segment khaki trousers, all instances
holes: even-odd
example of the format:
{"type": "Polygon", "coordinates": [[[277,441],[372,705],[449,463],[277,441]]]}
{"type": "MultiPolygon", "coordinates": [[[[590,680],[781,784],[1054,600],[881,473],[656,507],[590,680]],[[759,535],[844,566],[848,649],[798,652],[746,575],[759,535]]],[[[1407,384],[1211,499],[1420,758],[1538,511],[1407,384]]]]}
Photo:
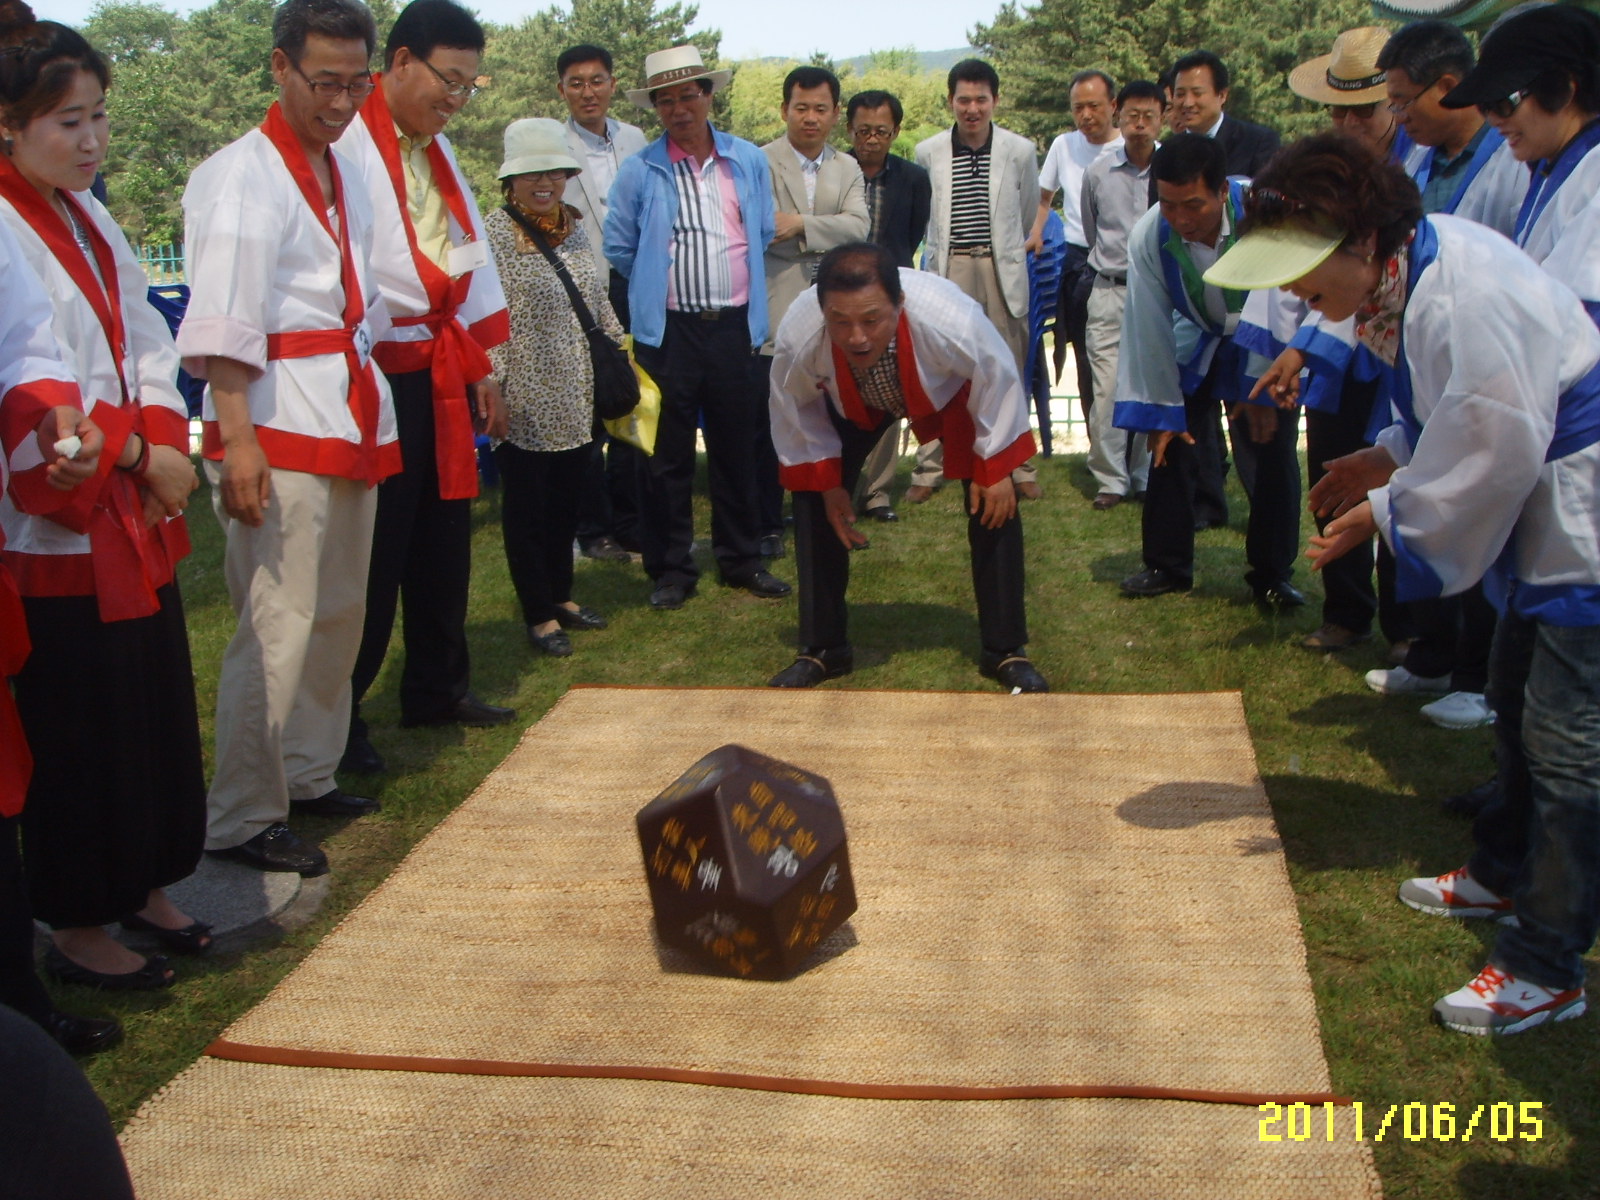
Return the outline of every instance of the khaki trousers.
{"type": "MultiPolygon", "coordinates": [[[[1011,316],[1001,290],[993,257],[951,253],[946,259],[946,277],[980,305],[1012,351],[1019,377],[1023,376],[1027,358],[1028,320],[1011,316]]],[[[942,481],[942,443],[935,441],[919,447],[911,480],[913,486],[938,487],[942,481]]],[[[1031,459],[1011,472],[1013,481],[1018,483],[1035,481],[1037,473],[1031,459]]],[[[1027,380],[1023,379],[1024,397],[1031,395],[1027,380]]]]}
{"type": "Polygon", "coordinates": [[[215,773],[208,797],[207,849],[223,849],[238,845],[288,815],[290,800],[313,799],[331,790],[349,730],[352,670],[361,641],[377,491],[360,481],[282,470],[272,471],[270,505],[257,529],[223,516],[226,534],[225,575],[239,623],[223,657],[218,685],[215,773]]]}
{"type": "Polygon", "coordinates": [[[1093,379],[1093,403],[1089,412],[1090,449],[1087,466],[1097,481],[1098,492],[1124,496],[1146,490],[1149,470],[1148,438],[1116,428],[1113,423],[1122,316],[1128,289],[1097,275],[1088,298],[1085,342],[1093,379]]]}

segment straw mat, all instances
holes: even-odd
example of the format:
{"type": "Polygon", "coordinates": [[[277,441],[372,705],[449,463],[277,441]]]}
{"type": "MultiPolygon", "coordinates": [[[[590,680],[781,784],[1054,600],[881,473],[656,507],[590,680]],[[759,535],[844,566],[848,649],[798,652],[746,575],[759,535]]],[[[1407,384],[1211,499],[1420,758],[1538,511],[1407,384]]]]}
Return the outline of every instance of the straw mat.
{"type": "Polygon", "coordinates": [[[1336,1108],[1335,1142],[1324,1139],[1324,1109],[1311,1110],[1312,1138],[1262,1144],[1257,1110],[1242,1106],[1151,1100],[886,1101],[751,1092],[673,1083],[587,1079],[524,1079],[272,1066],[202,1059],[150,1105],[125,1133],[126,1150],[140,1200],[816,1200],[1379,1200],[1367,1144],[1354,1142],[1349,1108],[1336,1108]]]}
{"type": "Polygon", "coordinates": [[[1320,1103],[1329,1088],[1292,892],[1236,695],[1100,696],[585,688],[571,691],[463,804],[261,1004],[224,1033],[204,1059],[148,1104],[124,1135],[142,1196],[730,1196],[769,1192],[775,1196],[1377,1196],[1368,1147],[1344,1139],[1258,1144],[1256,1102],[1269,1096],[1320,1103]],[[711,976],[655,941],[633,815],[702,754],[734,741],[830,778],[845,816],[859,910],[795,979],[774,985],[711,976]],[[216,1162],[200,1170],[193,1151],[215,1133],[216,1162]],[[275,1139],[287,1130],[312,1147],[307,1161],[275,1139]]]}

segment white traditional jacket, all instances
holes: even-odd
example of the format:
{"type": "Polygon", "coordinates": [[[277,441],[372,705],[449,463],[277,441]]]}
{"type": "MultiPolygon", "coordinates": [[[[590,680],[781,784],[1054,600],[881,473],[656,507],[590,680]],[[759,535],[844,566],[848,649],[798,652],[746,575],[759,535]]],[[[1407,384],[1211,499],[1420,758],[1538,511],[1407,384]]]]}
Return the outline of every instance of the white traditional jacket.
{"type": "MultiPolygon", "coordinates": [[[[954,284],[930,273],[902,268],[899,273],[904,296],[896,348],[907,414],[920,441],[945,439],[944,475],[988,486],[1000,481],[1035,452],[1026,400],[1011,351],[981,307],[954,284]]],[[[848,365],[834,352],[814,287],[795,300],[779,328],[772,364],[770,402],[772,434],[784,487],[792,491],[822,491],[841,485],[841,443],[828,409],[866,429],[882,420],[862,404],[848,365]]]]}
{"type": "Polygon", "coordinates": [[[392,325],[372,353],[379,367],[390,375],[429,369],[432,373],[436,443],[441,495],[447,500],[477,495],[475,439],[467,387],[492,374],[487,351],[510,337],[510,325],[504,293],[472,191],[458,165],[447,138],[435,135],[427,150],[434,181],[445,202],[450,243],[454,248],[479,243],[484,257],[480,266],[452,276],[419,251],[405,196],[405,180],[396,128],[380,83],[339,142],[339,154],[357,169],[374,213],[372,264],[392,325]]]}
{"type": "MultiPolygon", "coordinates": [[[[218,355],[240,362],[253,372],[247,398],[260,445],[274,468],[377,482],[401,468],[389,385],[371,360],[373,348],[389,329],[388,314],[372,266],[373,214],[359,171],[333,150],[328,153],[338,181],[336,211],[325,210],[302,152],[299,169],[289,167],[297,147],[274,103],[265,123],[217,152],[195,170],[185,191],[186,267],[192,296],[176,342],[186,368],[198,378],[207,378],[207,358],[218,355]]],[[[223,456],[210,389],[206,390],[204,454],[218,461],[223,456]]]]}
{"type": "MultiPolygon", "coordinates": [[[[74,504],[62,512],[48,499],[45,511],[31,511],[9,494],[0,499],[0,525],[4,526],[7,563],[24,596],[99,595],[104,620],[147,615],[158,607],[153,590],[171,581],[176,563],[190,550],[187,530],[181,516],[146,529],[136,482],[113,466],[133,433],[188,454],[188,411],[176,385],[178,357],[166,322],[149,303],[147,279],[125,236],[105,208],[88,191],[62,195],[89,237],[90,253],[82,251],[67,220],[7,164],[0,168],[0,220],[14,236],[23,264],[14,268],[39,280],[51,305],[49,324],[62,362],[75,381],[85,409],[107,438],[98,475],[74,490],[74,504]]],[[[34,465],[41,461],[31,439],[25,440],[34,465]]]]}
{"type": "Polygon", "coordinates": [[[1496,233],[1459,218],[1438,215],[1420,223],[1410,248],[1409,294],[1392,386],[1396,423],[1379,435],[1379,443],[1400,466],[1387,485],[1369,492],[1375,521],[1397,558],[1397,594],[1402,601],[1459,593],[1483,577],[1487,596],[1523,615],[1559,625],[1600,625],[1600,412],[1600,334],[1573,293],[1496,233]]]}

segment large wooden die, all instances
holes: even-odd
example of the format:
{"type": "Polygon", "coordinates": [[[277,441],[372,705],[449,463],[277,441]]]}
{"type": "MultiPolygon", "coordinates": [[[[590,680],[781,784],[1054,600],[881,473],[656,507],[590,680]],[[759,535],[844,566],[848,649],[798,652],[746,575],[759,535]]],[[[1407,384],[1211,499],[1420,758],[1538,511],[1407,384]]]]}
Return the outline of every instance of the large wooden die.
{"type": "Polygon", "coordinates": [[[738,745],[725,745],[704,756],[637,814],[637,826],[658,933],[663,941],[716,968],[740,977],[770,980],[791,977],[820,942],[856,911],[857,903],[850,872],[843,819],[830,784],[822,777],[738,745]]]}

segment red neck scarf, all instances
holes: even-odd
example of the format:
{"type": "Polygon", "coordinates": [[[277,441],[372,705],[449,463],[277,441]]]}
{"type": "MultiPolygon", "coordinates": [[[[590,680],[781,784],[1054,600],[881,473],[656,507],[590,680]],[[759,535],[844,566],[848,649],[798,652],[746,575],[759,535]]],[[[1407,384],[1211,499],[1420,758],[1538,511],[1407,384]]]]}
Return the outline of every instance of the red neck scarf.
{"type": "Polygon", "coordinates": [[[273,102],[260,129],[278,152],[318,221],[340,249],[343,298],[342,329],[277,333],[268,336],[268,359],[280,359],[344,353],[351,382],[347,400],[360,432],[364,477],[369,486],[379,481],[379,468],[376,441],[380,396],[370,361],[364,364],[355,342],[365,315],[363,291],[354,261],[342,181],[335,157],[330,152],[327,159],[338,223],[337,235],[329,222],[319,181],[301,144],[283,115],[279,103],[273,102]]]}
{"type": "MultiPolygon", "coordinates": [[[[467,382],[486,378],[493,370],[488,356],[457,316],[471,285],[471,272],[453,279],[420,249],[409,208],[401,154],[396,128],[379,74],[379,84],[359,112],[387,171],[413,261],[426,293],[431,311],[421,316],[394,319],[395,327],[426,325],[433,334],[430,368],[435,426],[436,461],[441,499],[471,498],[478,494],[475,442],[467,382]]],[[[468,240],[475,238],[466,198],[436,137],[425,148],[434,181],[450,215],[468,240]]]]}
{"type": "Polygon", "coordinates": [[[0,154],[0,195],[4,196],[33,229],[66,270],[96,314],[111,350],[122,391],[122,403],[130,400],[124,371],[126,336],[114,253],[104,235],[71,193],[58,190],[56,194],[86,232],[99,273],[98,277],[75,237],[67,219],[27,181],[6,156],[0,154]]]}
{"type": "MultiPolygon", "coordinates": [[[[903,306],[898,319],[896,338],[897,367],[907,414],[919,442],[941,439],[944,445],[944,476],[953,479],[970,479],[974,464],[973,446],[976,434],[967,402],[971,384],[966,382],[942,410],[935,408],[923,388],[917,371],[914,344],[906,313],[903,306]]],[[[871,431],[882,419],[865,405],[847,359],[837,345],[832,345],[832,353],[839,403],[844,416],[860,428],[871,431]]]]}

